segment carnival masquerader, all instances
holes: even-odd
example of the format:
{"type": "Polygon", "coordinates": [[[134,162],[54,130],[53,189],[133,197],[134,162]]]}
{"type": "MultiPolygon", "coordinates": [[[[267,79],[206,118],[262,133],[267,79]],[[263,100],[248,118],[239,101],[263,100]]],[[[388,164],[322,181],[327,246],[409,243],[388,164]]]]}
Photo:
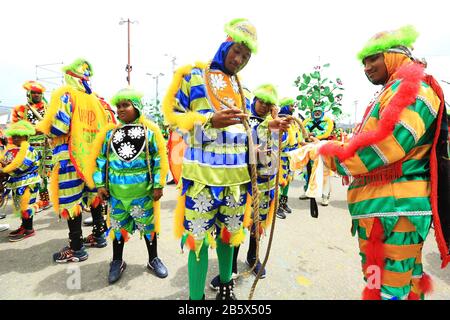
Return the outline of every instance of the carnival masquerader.
{"type": "MultiPolygon", "coordinates": [[[[127,88],[119,91],[112,99],[112,105],[116,106],[119,124],[110,124],[101,131],[94,142],[92,158],[92,166],[97,168],[93,176],[93,181],[98,189],[98,195],[103,200],[107,200],[111,208],[108,224],[109,228],[107,232],[113,240],[113,259],[110,265],[108,280],[110,284],[114,283],[119,280],[126,266],[123,256],[124,244],[132,233],[137,230],[144,239],[147,247],[149,258],[147,265],[159,278],[166,278],[169,273],[157,254],[157,238],[160,227],[160,200],[162,196],[168,170],[167,156],[164,138],[159,127],[154,123],[146,119],[143,113],[142,94],[131,88],[127,88]]],[[[93,183],[88,179],[88,184],[93,183]]]]}
{"type": "Polygon", "coordinates": [[[93,93],[89,82],[93,72],[91,64],[86,59],[76,59],[73,63],[63,68],[66,84],[53,92],[48,111],[43,120],[37,124],[36,129],[50,136],[53,140],[54,147],[53,154],[54,167],[52,171],[50,185],[52,202],[56,211],[60,217],[67,219],[69,230],[69,244],[53,255],[54,262],[61,263],[85,261],[88,257],[85,246],[101,248],[107,245],[104,235],[106,227],[100,204],[101,200],[96,198],[97,190],[86,185],[86,178],[93,169],[88,166],[89,157],[92,153],[92,146],[95,136],[108,122],[107,114],[98,97],[93,93]],[[83,208],[90,206],[93,219],[93,233],[83,240],[81,225],[82,219],[81,215],[83,208]]]}
{"type": "MultiPolygon", "coordinates": [[[[287,130],[289,127],[289,119],[278,119],[276,107],[278,103],[278,97],[276,89],[272,84],[264,84],[255,89],[254,93],[254,97],[250,107],[250,115],[249,122],[252,128],[252,135],[255,147],[258,151],[257,161],[258,176],[257,181],[260,194],[259,201],[259,217],[260,227],[258,231],[261,236],[270,225],[274,214],[275,198],[275,178],[277,170],[276,163],[274,153],[277,152],[278,146],[273,150],[272,148],[274,143],[278,143],[277,135],[269,129],[272,128],[287,130]]],[[[253,273],[257,275],[262,266],[261,262],[256,260],[257,240],[255,218],[253,217],[251,222],[249,247],[247,253],[246,264],[251,267],[256,263],[253,273]]],[[[240,246],[239,245],[234,248],[232,270],[233,274],[237,274],[237,258],[240,246]]],[[[220,286],[220,278],[218,274],[210,283],[210,287],[215,290],[218,290],[220,286]]],[[[265,278],[266,274],[264,269],[261,274],[261,278],[265,278]]]]}
{"type": "Polygon", "coordinates": [[[22,222],[19,228],[13,231],[9,234],[9,241],[16,242],[35,235],[33,227],[33,218],[37,208],[36,200],[41,180],[38,172],[40,161],[40,154],[30,146],[28,139],[35,134],[35,130],[32,124],[26,121],[22,120],[10,125],[5,132],[6,136],[12,138],[12,144],[10,144],[0,162],[2,166],[0,173],[2,180],[7,179],[3,196],[7,196],[10,191],[12,192],[13,206],[14,213],[21,216],[22,222]]]}
{"type": "Polygon", "coordinates": [[[364,65],[364,72],[371,83],[384,86],[376,99],[367,107],[359,131],[345,144],[330,142],[318,150],[329,166],[343,176],[353,178],[348,190],[348,204],[353,221],[352,234],[358,233],[364,277],[368,284],[363,293],[363,299],[420,299],[431,290],[431,278],[423,272],[422,259],[422,247],[433,221],[434,231],[444,268],[450,260],[448,249],[450,228],[448,190],[448,153],[446,146],[448,125],[443,116],[445,112],[442,90],[432,76],[424,74],[424,67],[413,58],[411,50],[418,34],[413,26],[406,26],[394,31],[380,33],[373,37],[359,53],[358,58],[364,65]]]}
{"type": "MultiPolygon", "coordinates": [[[[256,30],[246,19],[236,19],[226,24],[225,29],[229,37],[220,46],[211,63],[182,67],[176,73],[172,84],[164,100],[163,107],[165,119],[172,127],[184,132],[187,145],[184,155],[178,202],[175,215],[175,235],[182,238],[182,247],[186,244],[190,250],[188,261],[189,295],[191,299],[203,299],[208,265],[208,246],[216,246],[219,261],[220,287],[216,299],[236,299],[233,292],[232,271],[233,247],[241,244],[245,238],[244,227],[249,227],[251,206],[249,163],[247,159],[247,133],[242,121],[246,121],[249,102],[245,97],[237,73],[244,68],[257,47],[256,30]]],[[[256,174],[254,178],[256,185],[256,174]]]]}
{"type": "MultiPolygon", "coordinates": [[[[13,123],[23,120],[27,121],[34,125],[43,118],[47,110],[47,104],[43,96],[46,89],[43,85],[35,81],[28,81],[23,84],[23,88],[26,90],[27,104],[17,106],[12,110],[11,121],[13,123]]],[[[40,154],[41,161],[40,163],[39,174],[42,180],[39,192],[38,211],[41,211],[51,207],[48,189],[48,180],[52,167],[52,150],[48,140],[44,134],[37,134],[30,137],[29,140],[30,145],[40,154]]]]}
{"type": "MultiPolygon", "coordinates": [[[[316,106],[311,113],[311,117],[306,118],[303,122],[305,128],[309,134],[319,140],[328,140],[332,132],[334,127],[334,123],[332,119],[326,116],[322,107],[316,106]]],[[[331,193],[331,183],[330,179],[331,175],[331,171],[327,168],[324,168],[323,177],[324,175],[323,184],[323,188],[321,205],[328,206],[331,193]]],[[[305,173],[305,186],[304,191],[306,192],[309,181],[309,177],[305,173]]],[[[300,199],[307,199],[306,195],[304,194],[300,196],[300,199]]]]}
{"type": "MultiPolygon", "coordinates": [[[[286,213],[292,213],[292,209],[288,205],[288,196],[289,186],[294,177],[294,172],[290,168],[290,161],[287,152],[295,150],[300,146],[303,139],[301,131],[297,123],[293,122],[287,131],[283,133],[282,140],[281,170],[280,183],[280,200],[279,208],[277,211],[277,217],[284,219],[286,218],[286,213]]],[[[295,100],[291,98],[285,98],[280,101],[280,110],[277,115],[281,118],[293,115],[294,110],[295,100]]]]}

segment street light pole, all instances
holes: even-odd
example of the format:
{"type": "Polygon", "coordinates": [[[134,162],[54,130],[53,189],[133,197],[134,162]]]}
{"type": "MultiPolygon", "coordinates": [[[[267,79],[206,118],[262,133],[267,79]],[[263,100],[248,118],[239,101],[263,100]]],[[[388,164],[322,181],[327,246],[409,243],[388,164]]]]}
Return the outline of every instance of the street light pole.
{"type": "Polygon", "coordinates": [[[166,53],[166,54],[163,55],[169,57],[172,63],[172,72],[175,73],[175,71],[176,61],[177,57],[166,53]]]}
{"type": "Polygon", "coordinates": [[[131,64],[130,49],[130,24],[134,23],[138,23],[138,21],[130,21],[130,19],[124,20],[122,17],[121,20],[119,23],[119,25],[123,25],[121,24],[127,23],[127,32],[128,38],[127,36],[128,48],[128,62],[125,69],[127,73],[127,79],[128,85],[130,85],[131,79],[130,79],[132,68],[131,64]]]}
{"type": "Polygon", "coordinates": [[[358,100],[356,100],[354,101],[355,111],[355,118],[354,123],[356,128],[357,118],[357,110],[358,100]]]}
{"type": "Polygon", "coordinates": [[[146,75],[148,75],[155,79],[155,105],[158,105],[158,88],[159,78],[160,76],[164,76],[164,74],[160,72],[159,74],[146,73],[146,75]]]}

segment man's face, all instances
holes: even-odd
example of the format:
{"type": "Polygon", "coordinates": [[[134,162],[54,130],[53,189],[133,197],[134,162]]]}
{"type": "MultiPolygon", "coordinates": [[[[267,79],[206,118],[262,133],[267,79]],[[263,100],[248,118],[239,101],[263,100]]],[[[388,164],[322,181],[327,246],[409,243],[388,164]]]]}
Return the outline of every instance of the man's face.
{"type": "Polygon", "coordinates": [[[36,104],[37,103],[41,102],[42,98],[42,93],[34,91],[31,91],[31,96],[32,102],[36,104]]]}
{"type": "Polygon", "coordinates": [[[322,111],[318,110],[317,110],[313,112],[313,116],[315,119],[319,119],[322,115],[322,111]]]}
{"type": "Polygon", "coordinates": [[[245,67],[249,60],[251,56],[251,52],[249,48],[242,44],[238,43],[234,43],[230,48],[227,55],[225,59],[225,67],[232,75],[236,74],[245,67]]]}
{"type": "Polygon", "coordinates": [[[255,110],[258,116],[263,117],[269,112],[270,112],[272,108],[275,105],[268,103],[264,102],[259,99],[256,99],[255,106],[255,110]]]}
{"type": "Polygon", "coordinates": [[[366,75],[370,82],[371,82],[375,85],[383,85],[387,82],[388,78],[388,72],[384,60],[384,56],[381,52],[377,54],[366,57],[363,61],[364,67],[364,71],[366,75]]]}
{"type": "Polygon", "coordinates": [[[131,123],[135,121],[138,117],[138,115],[139,115],[137,111],[129,100],[121,100],[117,105],[117,112],[119,120],[125,123],[131,123]]]}

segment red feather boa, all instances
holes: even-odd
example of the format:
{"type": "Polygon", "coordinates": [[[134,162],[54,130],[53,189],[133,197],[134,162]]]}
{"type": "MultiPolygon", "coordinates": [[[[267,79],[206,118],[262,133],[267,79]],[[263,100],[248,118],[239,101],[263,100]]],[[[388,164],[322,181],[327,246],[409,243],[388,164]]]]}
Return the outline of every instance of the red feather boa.
{"type": "Polygon", "coordinates": [[[328,143],[322,146],[319,150],[319,154],[326,156],[336,156],[341,162],[353,156],[360,149],[377,143],[388,137],[393,131],[396,123],[399,121],[401,112],[408,106],[415,102],[417,94],[420,88],[420,83],[424,75],[424,69],[422,65],[414,63],[402,66],[397,72],[396,79],[403,79],[397,92],[390,102],[381,113],[377,129],[359,134],[355,136],[350,141],[345,147],[336,143],[328,143]]]}

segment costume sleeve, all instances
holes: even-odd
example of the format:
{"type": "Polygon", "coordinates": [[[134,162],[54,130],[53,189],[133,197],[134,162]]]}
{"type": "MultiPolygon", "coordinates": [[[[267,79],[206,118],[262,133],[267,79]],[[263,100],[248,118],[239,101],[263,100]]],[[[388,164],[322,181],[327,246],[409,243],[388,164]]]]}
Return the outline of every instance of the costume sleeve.
{"type": "Polygon", "coordinates": [[[106,181],[106,173],[107,151],[107,147],[111,134],[112,131],[109,131],[106,135],[101,147],[101,149],[98,156],[96,160],[96,169],[94,173],[93,178],[96,188],[98,188],[105,187],[106,181]]]}
{"type": "Polygon", "coordinates": [[[61,97],[53,96],[52,99],[59,99],[57,102],[58,106],[58,110],[55,116],[51,121],[50,134],[49,132],[50,137],[55,137],[68,134],[70,129],[70,125],[73,107],[71,98],[70,93],[66,92],[61,97]]]}
{"type": "MultiPolygon", "coordinates": [[[[400,119],[395,126],[393,132],[385,139],[377,143],[358,150],[353,157],[349,158],[342,162],[337,159],[334,159],[337,171],[342,175],[356,175],[363,174],[383,166],[394,163],[403,159],[416,158],[418,159],[423,157],[423,152],[428,150],[433,140],[434,130],[433,125],[437,116],[440,103],[439,99],[432,89],[422,87],[416,100],[415,103],[404,109],[400,115],[400,119]]],[[[376,122],[379,117],[380,112],[375,110],[366,123],[376,122]]]]}
{"type": "Polygon", "coordinates": [[[18,122],[19,121],[24,118],[24,106],[20,105],[18,106],[17,106],[12,110],[11,117],[11,122],[14,123],[18,122]]]}
{"type": "Polygon", "coordinates": [[[317,139],[322,140],[328,139],[333,131],[334,125],[333,121],[329,118],[328,117],[324,117],[325,127],[321,134],[316,137],[317,139]]]}
{"type": "Polygon", "coordinates": [[[161,183],[161,158],[159,152],[155,134],[151,131],[149,130],[147,131],[148,137],[148,144],[151,168],[152,180],[154,189],[159,188],[163,188],[163,185],[161,183]]]}

